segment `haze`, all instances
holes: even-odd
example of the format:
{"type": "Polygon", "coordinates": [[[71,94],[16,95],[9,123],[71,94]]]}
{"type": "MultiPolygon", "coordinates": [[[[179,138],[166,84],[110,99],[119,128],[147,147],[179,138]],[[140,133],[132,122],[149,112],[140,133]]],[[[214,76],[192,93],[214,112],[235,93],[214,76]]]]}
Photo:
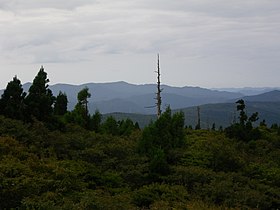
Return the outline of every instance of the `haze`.
{"type": "Polygon", "coordinates": [[[59,83],[79,84],[89,82],[125,81],[136,84],[154,83],[156,79],[157,53],[160,53],[162,77],[162,82],[169,85],[180,86],[196,86],[212,88],[227,87],[279,87],[280,45],[280,0],[236,0],[232,1],[220,0],[175,0],[171,1],[163,0],[98,0],[27,0],[23,1],[15,0],[0,0],[0,88],[4,88],[14,75],[18,76],[22,83],[32,81],[39,69],[43,64],[52,84],[59,83]]]}

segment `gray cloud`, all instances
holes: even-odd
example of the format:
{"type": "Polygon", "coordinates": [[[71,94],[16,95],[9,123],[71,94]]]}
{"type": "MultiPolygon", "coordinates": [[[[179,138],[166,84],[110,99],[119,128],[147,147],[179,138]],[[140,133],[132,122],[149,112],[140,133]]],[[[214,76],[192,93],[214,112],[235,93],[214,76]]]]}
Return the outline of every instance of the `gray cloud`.
{"type": "MultiPolygon", "coordinates": [[[[136,56],[156,54],[158,51],[169,59],[180,58],[177,62],[184,66],[190,66],[194,69],[199,68],[217,68],[217,61],[224,62],[233,59],[240,63],[244,62],[244,68],[250,68],[246,60],[254,61],[260,64],[270,62],[270,67],[274,69],[279,66],[280,46],[279,36],[280,30],[280,5],[278,0],[248,0],[244,1],[238,0],[233,1],[217,0],[210,1],[206,0],[176,0],[172,1],[162,0],[121,0],[117,1],[107,0],[58,0],[28,0],[24,1],[14,0],[0,0],[0,9],[0,63],[7,65],[12,64],[72,63],[91,62],[93,58],[102,56],[110,58],[115,55],[124,55],[117,58],[122,62],[126,62],[126,55],[132,55],[136,56]],[[198,63],[206,63],[202,66],[198,63]]],[[[179,80],[176,76],[170,74],[170,80],[179,80]]],[[[177,72],[182,74],[181,70],[172,70],[173,74],[177,72]]],[[[193,82],[203,82],[196,78],[193,82]]],[[[98,68],[106,67],[99,64],[98,68]]],[[[208,83],[203,80],[205,85],[211,85],[208,83]]],[[[220,69],[213,71],[221,73],[220,69]]],[[[123,75],[129,71],[123,70],[123,75]]],[[[258,67],[255,71],[262,71],[258,67]]],[[[183,68],[178,65],[177,69],[183,68]]],[[[225,69],[226,64],[221,67],[225,69]]]]}

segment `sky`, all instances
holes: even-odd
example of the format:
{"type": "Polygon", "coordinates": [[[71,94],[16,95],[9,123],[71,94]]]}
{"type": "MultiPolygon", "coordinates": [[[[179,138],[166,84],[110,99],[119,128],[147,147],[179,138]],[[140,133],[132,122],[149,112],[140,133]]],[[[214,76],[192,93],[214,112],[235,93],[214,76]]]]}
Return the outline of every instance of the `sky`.
{"type": "Polygon", "coordinates": [[[135,84],[156,83],[157,53],[160,54],[161,81],[165,84],[175,86],[197,86],[209,88],[242,87],[280,87],[280,0],[143,0],[0,0],[0,88],[5,88],[7,83],[16,75],[23,83],[32,81],[43,64],[51,83],[81,84],[90,82],[101,83],[105,82],[124,81],[135,84]]]}

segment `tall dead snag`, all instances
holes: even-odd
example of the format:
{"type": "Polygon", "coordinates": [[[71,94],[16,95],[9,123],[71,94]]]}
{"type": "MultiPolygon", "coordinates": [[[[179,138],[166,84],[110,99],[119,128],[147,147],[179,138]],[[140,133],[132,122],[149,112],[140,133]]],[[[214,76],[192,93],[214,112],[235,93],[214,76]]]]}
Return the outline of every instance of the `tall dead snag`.
{"type": "Polygon", "coordinates": [[[157,74],[157,90],[156,97],[157,103],[156,101],[157,111],[157,117],[159,118],[161,115],[162,109],[161,111],[161,106],[162,102],[161,95],[162,90],[160,86],[160,70],[159,57],[159,53],[158,56],[158,64],[157,71],[155,71],[157,74]]]}
{"type": "Polygon", "coordinates": [[[200,108],[201,107],[197,106],[197,124],[195,128],[197,130],[201,129],[201,125],[200,112],[200,108]]]}

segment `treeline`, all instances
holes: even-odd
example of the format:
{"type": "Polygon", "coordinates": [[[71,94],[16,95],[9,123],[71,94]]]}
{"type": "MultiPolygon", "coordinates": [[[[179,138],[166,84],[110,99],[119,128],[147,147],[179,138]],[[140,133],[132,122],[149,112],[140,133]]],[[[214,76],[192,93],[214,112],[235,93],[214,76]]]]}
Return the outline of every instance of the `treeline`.
{"type": "Polygon", "coordinates": [[[66,93],[59,92],[58,96],[54,96],[48,85],[49,81],[47,74],[42,66],[33,81],[27,93],[23,91],[21,81],[16,76],[8,83],[0,100],[0,115],[13,119],[20,120],[26,123],[31,123],[37,120],[45,123],[45,124],[49,129],[54,130],[58,129],[63,130],[66,124],[71,123],[76,124],[86,129],[95,131],[96,132],[103,132],[115,135],[126,135],[135,129],[139,129],[138,123],[133,123],[130,119],[119,121],[117,121],[112,117],[107,118],[102,124],[102,115],[98,110],[91,116],[88,110],[88,98],[92,97],[87,87],[84,87],[77,95],[77,103],[73,111],[67,111],[67,105],[68,101],[66,93]]]}
{"type": "Polygon", "coordinates": [[[98,111],[91,116],[88,112],[88,99],[91,95],[86,87],[77,94],[77,104],[73,111],[67,111],[67,95],[61,92],[56,98],[48,88],[47,75],[42,67],[27,93],[23,92],[20,82],[16,76],[8,85],[1,98],[0,137],[0,209],[106,209],[192,209],[280,209],[280,126],[276,124],[269,129],[263,121],[260,125],[254,126],[258,118],[258,112],[247,117],[245,102],[241,100],[236,103],[239,114],[239,121],[224,129],[217,130],[193,130],[185,127],[183,112],[172,113],[169,106],[156,121],[152,122],[142,130],[130,120],[117,121],[111,117],[101,123],[101,115],[98,111]]]}

